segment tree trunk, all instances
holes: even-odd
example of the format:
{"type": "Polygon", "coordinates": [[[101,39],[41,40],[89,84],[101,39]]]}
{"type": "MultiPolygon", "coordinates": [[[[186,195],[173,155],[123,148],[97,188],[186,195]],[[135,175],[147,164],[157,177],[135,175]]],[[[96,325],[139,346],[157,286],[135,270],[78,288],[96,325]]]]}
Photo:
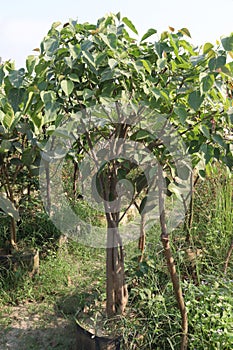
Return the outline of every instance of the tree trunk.
{"type": "Polygon", "coordinates": [[[191,192],[190,193],[191,196],[189,206],[189,210],[187,211],[185,220],[184,227],[187,233],[186,236],[186,242],[189,243],[190,241],[190,234],[192,229],[194,212],[194,203],[195,187],[199,179],[199,174],[198,176],[197,174],[195,179],[194,174],[192,174],[190,181],[191,192]]]}
{"type": "Polygon", "coordinates": [[[50,214],[51,210],[51,190],[50,173],[50,167],[49,162],[46,162],[45,160],[45,166],[46,182],[46,193],[47,203],[47,207],[46,209],[49,214],[50,214]]]}
{"type": "Polygon", "coordinates": [[[16,230],[16,223],[14,218],[12,216],[10,219],[10,240],[11,248],[17,250],[18,248],[17,249],[17,245],[16,241],[17,243],[16,230]]]}
{"type": "Polygon", "coordinates": [[[169,236],[166,225],[165,209],[164,196],[164,190],[163,186],[164,180],[163,173],[163,169],[160,164],[158,167],[158,174],[159,180],[158,178],[159,201],[160,223],[161,229],[161,240],[163,245],[165,257],[172,282],[175,296],[178,304],[182,319],[182,332],[181,345],[180,350],[187,350],[188,340],[188,318],[183,296],[179,279],[176,269],[174,260],[172,256],[172,252],[170,247],[169,236]]]}
{"type": "Polygon", "coordinates": [[[144,253],[145,250],[146,234],[145,230],[146,216],[147,215],[143,214],[141,215],[140,230],[140,235],[138,245],[138,247],[140,251],[140,255],[138,259],[138,261],[139,263],[143,261],[144,253]]]}
{"type": "Polygon", "coordinates": [[[228,250],[224,266],[224,274],[228,273],[227,272],[227,269],[229,264],[230,258],[233,251],[233,239],[231,243],[231,244],[228,250]]]}
{"type": "Polygon", "coordinates": [[[78,163],[74,160],[73,177],[73,194],[74,198],[76,198],[77,190],[77,185],[78,171],[79,171],[78,167],[78,163]]]}
{"type": "Polygon", "coordinates": [[[107,302],[106,309],[108,317],[112,317],[117,314],[123,314],[128,300],[128,295],[127,286],[125,282],[124,261],[124,253],[118,226],[117,223],[110,219],[110,215],[107,215],[108,227],[107,237],[106,260],[106,276],[107,282],[106,286],[107,302]]]}

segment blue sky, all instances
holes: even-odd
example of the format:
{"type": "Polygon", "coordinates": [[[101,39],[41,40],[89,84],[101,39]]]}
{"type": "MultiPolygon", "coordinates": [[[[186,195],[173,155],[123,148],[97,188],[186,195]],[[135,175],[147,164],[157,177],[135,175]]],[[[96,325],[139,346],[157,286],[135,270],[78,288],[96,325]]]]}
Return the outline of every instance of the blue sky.
{"type": "Polygon", "coordinates": [[[97,19],[110,12],[116,13],[120,11],[122,15],[130,18],[135,25],[141,35],[149,28],[156,28],[160,34],[170,26],[174,27],[178,29],[186,27],[190,30],[193,44],[200,45],[208,41],[213,43],[223,35],[229,35],[233,30],[233,0],[197,0],[193,1],[183,0],[146,0],[140,1],[134,0],[104,0],[100,1],[76,0],[41,0],[37,1],[27,0],[6,0],[1,4],[0,21],[0,56],[4,60],[11,59],[15,61],[17,67],[23,67],[27,56],[34,53],[32,50],[38,46],[53,22],[60,21],[65,24],[70,18],[77,19],[81,22],[87,21],[95,23],[97,19]]]}

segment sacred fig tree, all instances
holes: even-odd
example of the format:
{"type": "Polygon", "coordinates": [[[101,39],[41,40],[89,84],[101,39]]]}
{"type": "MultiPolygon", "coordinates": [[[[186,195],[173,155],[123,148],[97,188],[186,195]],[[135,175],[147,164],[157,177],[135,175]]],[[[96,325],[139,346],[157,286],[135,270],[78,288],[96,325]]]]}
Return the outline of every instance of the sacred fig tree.
{"type": "MultiPolygon", "coordinates": [[[[177,208],[186,210],[191,193],[191,186],[187,188],[187,183],[191,183],[192,169],[196,167],[202,177],[214,159],[223,162],[231,169],[233,163],[232,150],[227,136],[231,131],[233,116],[232,106],[233,36],[225,37],[215,46],[208,42],[200,48],[191,46],[188,38],[190,34],[186,28],[182,28],[176,32],[172,28],[153,40],[147,40],[158,31],[150,28],[140,39],[135,27],[130,20],[117,14],[103,17],[95,24],[83,23],[73,20],[63,25],[55,22],[41,43],[39,57],[28,57],[27,66],[32,68],[33,80],[27,114],[33,126],[33,132],[44,137],[40,145],[44,153],[43,157],[46,170],[46,194],[50,213],[59,212],[59,205],[52,208],[51,177],[55,178],[60,165],[53,166],[56,160],[66,156],[73,157],[73,161],[78,164],[83,183],[88,175],[92,176],[91,188],[92,201],[103,204],[107,223],[106,246],[107,296],[107,314],[111,316],[124,312],[128,297],[124,267],[124,237],[119,224],[132,203],[136,206],[141,216],[152,215],[158,207],[161,228],[161,238],[176,297],[182,316],[182,349],[187,348],[187,314],[169,243],[169,232],[182,218],[175,218],[177,211],[170,212],[165,206],[167,196],[173,196],[180,203],[177,208]],[[43,144],[50,137],[51,141],[46,149],[43,144]],[[90,164],[84,159],[88,153],[90,164]],[[127,206],[123,200],[123,196],[129,201],[127,206]]],[[[89,227],[84,234],[91,234],[91,242],[97,240],[97,229],[93,231],[89,227]]]]}

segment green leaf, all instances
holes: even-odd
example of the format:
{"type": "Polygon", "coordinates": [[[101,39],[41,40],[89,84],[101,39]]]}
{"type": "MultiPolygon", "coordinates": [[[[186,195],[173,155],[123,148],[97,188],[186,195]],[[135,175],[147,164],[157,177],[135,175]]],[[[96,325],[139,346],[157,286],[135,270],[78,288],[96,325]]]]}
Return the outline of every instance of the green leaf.
{"type": "Polygon", "coordinates": [[[151,135],[149,132],[149,131],[142,129],[141,129],[138,131],[133,135],[132,136],[132,140],[139,141],[145,139],[152,136],[151,135]]]}
{"type": "Polygon", "coordinates": [[[201,149],[201,150],[204,154],[205,161],[206,165],[210,162],[214,155],[213,151],[213,147],[210,145],[206,144],[202,144],[201,149]]]}
{"type": "Polygon", "coordinates": [[[35,159],[35,154],[33,150],[34,149],[31,149],[27,148],[27,149],[23,151],[21,161],[22,159],[23,164],[27,165],[25,166],[30,166],[33,162],[35,159]]]}
{"type": "Polygon", "coordinates": [[[4,126],[9,130],[10,129],[12,124],[14,120],[14,113],[13,109],[8,102],[6,105],[5,103],[4,109],[5,115],[3,121],[4,126]]]}
{"type": "Polygon", "coordinates": [[[48,37],[50,38],[46,38],[42,43],[42,47],[43,45],[46,54],[50,57],[54,55],[58,49],[59,47],[59,40],[57,38],[53,37],[48,37]]]}
{"type": "Polygon", "coordinates": [[[96,68],[94,58],[90,53],[91,52],[85,51],[82,52],[82,53],[85,59],[95,68],[96,68]]]}
{"type": "Polygon", "coordinates": [[[14,70],[9,73],[9,80],[13,87],[18,88],[20,88],[22,85],[24,78],[25,72],[26,71],[22,68],[18,70],[14,70]]]}
{"type": "Polygon", "coordinates": [[[94,91],[89,89],[84,89],[83,94],[83,96],[84,100],[88,100],[89,99],[94,95],[94,91]]]}
{"type": "Polygon", "coordinates": [[[200,129],[203,135],[208,139],[210,138],[210,132],[208,127],[204,125],[200,125],[200,129]]]}
{"type": "Polygon", "coordinates": [[[153,88],[152,91],[152,93],[156,99],[157,101],[161,96],[161,91],[157,88],[153,88]]]}
{"type": "Polygon", "coordinates": [[[73,45],[70,43],[67,45],[69,46],[69,50],[71,54],[72,58],[75,58],[73,59],[79,58],[81,51],[81,49],[80,44],[73,45]]]}
{"type": "Polygon", "coordinates": [[[216,134],[212,135],[212,137],[213,141],[220,145],[221,147],[225,148],[226,145],[223,138],[218,134],[216,134]]]}
{"type": "Polygon", "coordinates": [[[53,22],[52,27],[53,28],[55,29],[56,28],[62,24],[60,21],[56,21],[58,22],[53,22]]]}
{"type": "Polygon", "coordinates": [[[44,123],[42,122],[44,122],[44,118],[42,114],[43,113],[35,113],[30,116],[30,120],[33,122],[34,126],[38,128],[39,130],[40,128],[44,123]]]}
{"type": "Polygon", "coordinates": [[[190,178],[191,172],[190,168],[187,164],[183,163],[177,165],[178,177],[183,180],[188,180],[190,178]]]}
{"type": "Polygon", "coordinates": [[[175,106],[174,109],[175,114],[178,116],[179,116],[180,121],[183,126],[187,118],[188,113],[187,112],[185,107],[177,106],[175,106]]]}
{"type": "Polygon", "coordinates": [[[49,61],[46,61],[42,60],[35,66],[35,70],[36,74],[40,74],[44,72],[48,66],[49,65],[49,61]]]}
{"type": "Polygon", "coordinates": [[[99,53],[98,53],[95,59],[95,63],[97,66],[101,66],[102,64],[106,63],[107,59],[107,55],[106,52],[101,52],[99,53]]]}
{"type": "Polygon", "coordinates": [[[227,51],[233,51],[233,33],[230,33],[232,34],[228,37],[223,37],[222,36],[221,41],[223,48],[227,51]]]}
{"type": "Polygon", "coordinates": [[[111,58],[108,60],[108,63],[112,71],[118,64],[118,63],[115,59],[111,58]]]}
{"type": "MultiPolygon", "coordinates": [[[[0,123],[2,123],[4,119],[5,115],[5,114],[0,108],[0,123]]],[[[1,128],[1,124],[0,127],[1,128]]],[[[0,130],[1,130],[2,129],[0,129],[0,130]]]]}
{"type": "Polygon", "coordinates": [[[42,101],[46,104],[52,102],[56,100],[56,93],[54,91],[50,90],[51,91],[42,91],[40,94],[42,101]]]}
{"type": "Polygon", "coordinates": [[[186,50],[192,55],[194,55],[197,53],[193,50],[195,50],[191,44],[190,43],[183,39],[179,40],[180,47],[181,46],[186,50]]]}
{"type": "Polygon", "coordinates": [[[167,60],[164,58],[159,58],[156,63],[157,63],[157,67],[160,69],[164,69],[167,63],[167,60]]]}
{"type": "Polygon", "coordinates": [[[173,182],[172,182],[168,185],[167,189],[171,192],[175,194],[178,199],[182,201],[182,195],[181,197],[182,191],[182,189],[173,182]]]}
{"type": "Polygon", "coordinates": [[[227,166],[228,166],[231,171],[232,171],[233,167],[233,157],[232,152],[229,152],[224,158],[223,156],[223,160],[227,166]]]}
{"type": "Polygon", "coordinates": [[[113,71],[109,68],[106,69],[102,72],[100,82],[103,82],[108,80],[112,80],[114,77],[114,71],[113,71]]]}
{"type": "Polygon", "coordinates": [[[208,65],[210,70],[212,71],[217,69],[220,68],[226,64],[226,57],[224,56],[220,56],[216,58],[211,58],[209,61],[208,65]]]}
{"type": "Polygon", "coordinates": [[[116,15],[116,16],[119,22],[121,19],[121,13],[119,11],[116,15]]]}
{"type": "Polygon", "coordinates": [[[78,75],[73,73],[72,72],[69,76],[69,79],[75,82],[80,82],[80,79],[78,75]]]}
{"type": "Polygon", "coordinates": [[[200,151],[200,145],[198,141],[196,140],[191,140],[191,143],[190,141],[188,151],[191,155],[192,154],[196,153],[200,151]]]}
{"type": "Polygon", "coordinates": [[[56,120],[59,110],[59,103],[55,102],[50,102],[45,105],[45,114],[43,118],[45,118],[44,119],[40,121],[42,122],[43,120],[44,124],[45,124],[56,120]]]}
{"type": "Polygon", "coordinates": [[[206,60],[206,59],[205,55],[199,55],[197,56],[192,56],[190,59],[191,62],[193,66],[199,65],[201,63],[205,60],[206,60]]]}
{"type": "Polygon", "coordinates": [[[27,57],[26,62],[26,67],[29,74],[33,74],[32,73],[37,62],[37,57],[32,55],[31,55],[27,57]]]}
{"type": "Polygon", "coordinates": [[[163,97],[166,101],[170,103],[171,102],[167,92],[166,90],[161,90],[160,95],[161,93],[161,97],[163,97]]]}
{"type": "Polygon", "coordinates": [[[20,106],[23,101],[25,94],[25,89],[19,89],[13,88],[9,90],[8,95],[8,99],[10,103],[13,108],[14,112],[15,113],[20,110],[20,106]]]}
{"type": "Polygon", "coordinates": [[[165,31],[161,33],[161,41],[163,41],[168,38],[169,34],[169,32],[167,31],[165,31]]]}
{"type": "Polygon", "coordinates": [[[206,173],[205,170],[200,169],[199,172],[199,174],[201,178],[205,178],[206,177],[206,173]]]}
{"type": "Polygon", "coordinates": [[[146,71],[150,74],[151,74],[151,68],[152,70],[150,62],[146,60],[141,60],[142,63],[146,71]]]}
{"type": "Polygon", "coordinates": [[[34,94],[31,90],[28,95],[27,101],[24,108],[23,113],[26,114],[28,110],[29,106],[30,107],[34,94]]]}
{"type": "Polygon", "coordinates": [[[111,33],[107,35],[107,39],[109,40],[109,44],[111,48],[116,49],[117,47],[117,36],[113,33],[111,33]]]}
{"type": "Polygon", "coordinates": [[[131,29],[134,33],[138,35],[138,32],[134,25],[127,17],[123,17],[122,20],[123,23],[131,29]]]}
{"type": "Polygon", "coordinates": [[[0,86],[2,83],[5,75],[4,71],[3,66],[4,65],[0,66],[0,86]]]}
{"type": "Polygon", "coordinates": [[[224,65],[226,66],[221,67],[221,72],[225,75],[231,78],[233,77],[233,68],[232,70],[233,66],[233,62],[229,62],[231,63],[224,65]]]}
{"type": "Polygon", "coordinates": [[[226,64],[226,57],[224,56],[220,56],[216,58],[216,65],[215,69],[216,69],[220,68],[226,64]]]}
{"type": "Polygon", "coordinates": [[[45,114],[44,119],[44,123],[50,122],[56,120],[57,115],[59,107],[59,103],[56,100],[56,94],[55,92],[51,90],[52,91],[41,91],[40,95],[43,102],[44,102],[45,114]]]}
{"type": "Polygon", "coordinates": [[[142,42],[153,35],[157,33],[157,30],[152,28],[150,28],[142,37],[141,42],[142,42]]]}
{"type": "Polygon", "coordinates": [[[220,149],[216,147],[215,149],[214,147],[214,157],[218,160],[220,160],[220,153],[221,155],[220,149]]]}
{"type": "Polygon", "coordinates": [[[139,193],[148,186],[147,179],[145,175],[143,174],[141,175],[140,175],[135,179],[136,189],[138,193],[139,193]]]}
{"type": "Polygon", "coordinates": [[[73,61],[71,57],[66,57],[65,56],[64,61],[67,65],[68,67],[72,69],[73,67],[73,61]]]}
{"type": "Polygon", "coordinates": [[[202,94],[210,90],[214,84],[215,79],[213,74],[209,74],[204,73],[200,74],[200,78],[201,86],[200,84],[201,94],[202,94]]]}
{"type": "Polygon", "coordinates": [[[15,157],[10,160],[10,164],[16,166],[21,166],[22,164],[21,159],[15,157]]]}
{"type": "Polygon", "coordinates": [[[2,153],[6,153],[10,151],[12,145],[10,141],[8,140],[2,140],[1,144],[0,145],[0,152],[2,153]]]}
{"type": "Polygon", "coordinates": [[[64,92],[67,95],[65,96],[69,96],[72,92],[74,88],[74,84],[72,80],[62,80],[61,83],[61,87],[64,92]]]}
{"type": "Polygon", "coordinates": [[[19,220],[19,214],[13,203],[7,198],[2,194],[0,194],[0,208],[8,215],[12,217],[16,220],[19,220]]]}
{"type": "Polygon", "coordinates": [[[214,47],[214,45],[208,42],[209,43],[205,43],[203,47],[203,53],[206,54],[214,47]]]}
{"type": "Polygon", "coordinates": [[[201,95],[199,91],[194,91],[189,95],[188,100],[188,102],[191,108],[195,110],[196,112],[199,109],[204,99],[204,96],[201,95]]]}
{"type": "Polygon", "coordinates": [[[188,29],[187,28],[183,28],[179,30],[180,34],[181,32],[182,34],[187,36],[191,38],[191,35],[188,29]]]}
{"type": "Polygon", "coordinates": [[[153,209],[155,208],[155,204],[153,200],[152,202],[150,197],[149,199],[148,196],[145,196],[142,200],[140,204],[139,211],[140,215],[145,214],[149,212],[153,209]]]}

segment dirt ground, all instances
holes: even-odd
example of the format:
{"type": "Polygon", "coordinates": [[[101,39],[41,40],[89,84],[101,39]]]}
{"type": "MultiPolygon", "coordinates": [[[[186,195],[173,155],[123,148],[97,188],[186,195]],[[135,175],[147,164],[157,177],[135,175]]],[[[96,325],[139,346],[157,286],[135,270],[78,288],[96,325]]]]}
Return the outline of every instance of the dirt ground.
{"type": "Polygon", "coordinates": [[[58,316],[51,305],[30,303],[25,305],[15,306],[8,307],[0,310],[0,350],[48,350],[52,349],[61,350],[75,350],[75,323],[65,318],[58,316]]]}

